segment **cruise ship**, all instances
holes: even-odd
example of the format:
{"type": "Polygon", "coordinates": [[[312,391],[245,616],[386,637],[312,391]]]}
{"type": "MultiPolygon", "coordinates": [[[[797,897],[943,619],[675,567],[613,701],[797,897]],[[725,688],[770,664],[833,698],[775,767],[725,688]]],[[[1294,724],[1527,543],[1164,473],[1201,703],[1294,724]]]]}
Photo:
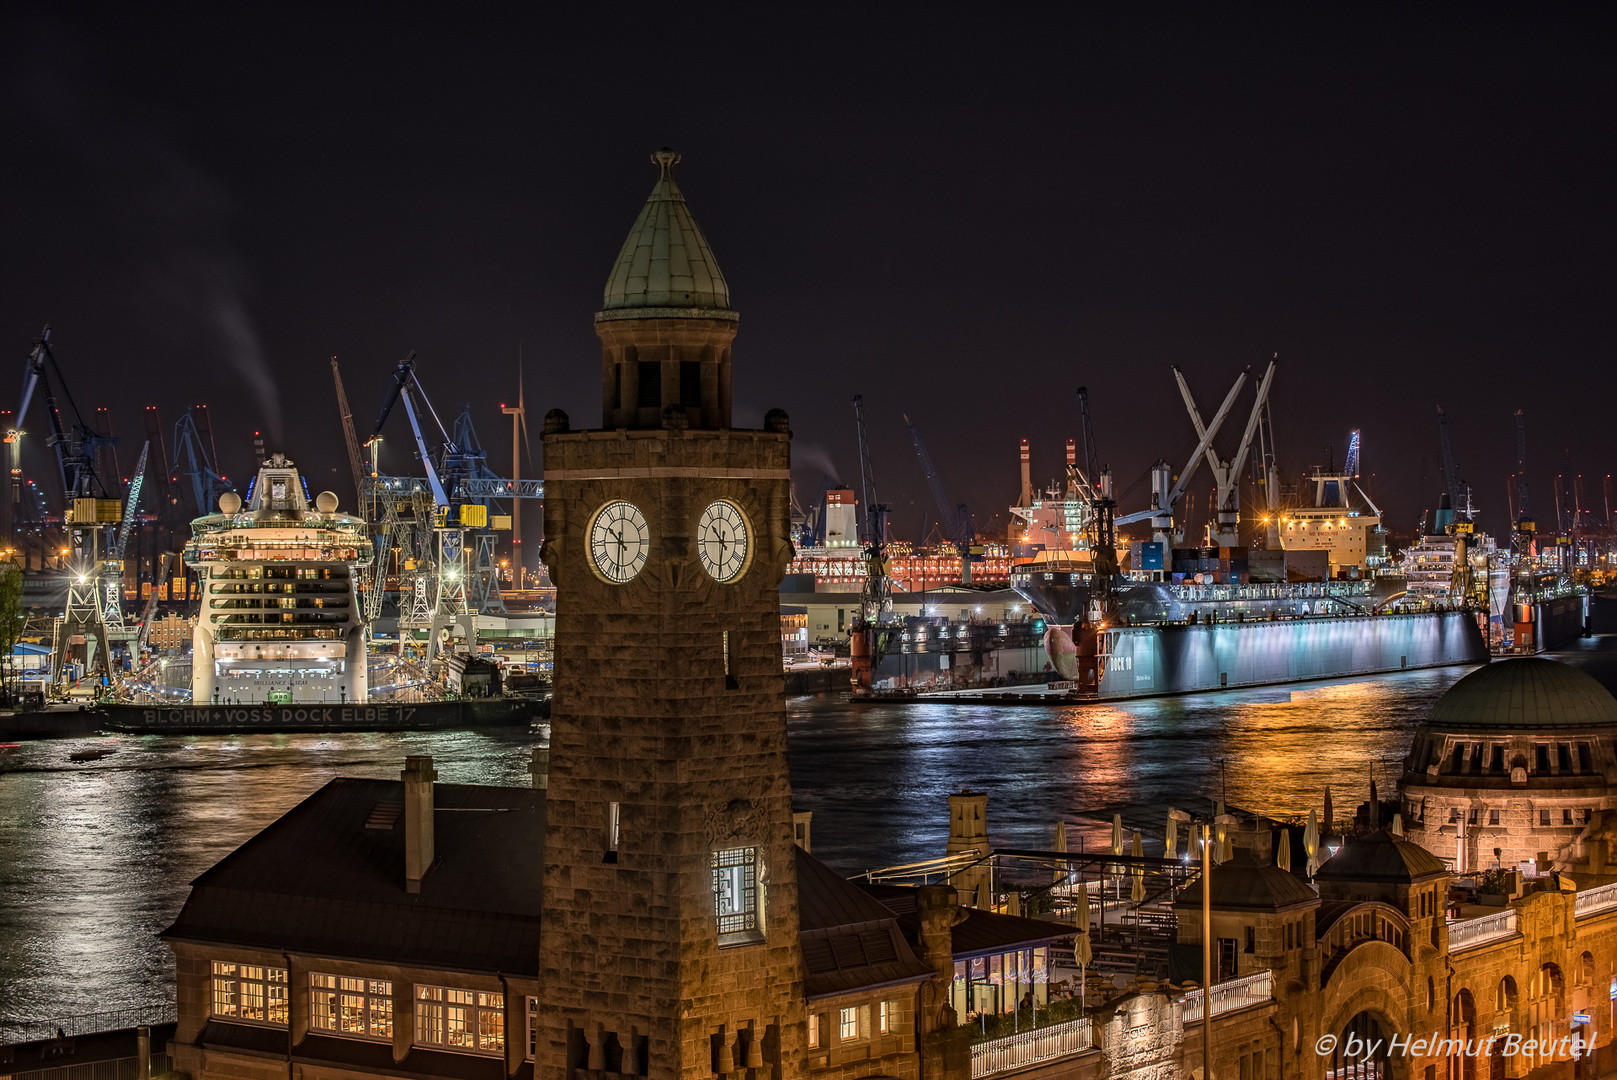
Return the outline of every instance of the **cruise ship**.
{"type": "Polygon", "coordinates": [[[364,704],[368,698],[365,628],[356,589],[357,571],[372,562],[373,550],[365,521],[338,511],[338,496],[328,491],[311,498],[306,481],[287,457],[277,454],[267,459],[249,486],[245,502],[233,491],[220,496],[220,513],[195,519],[183,559],[197,572],[204,596],[193,632],[192,701],[198,704],[364,704]]]}

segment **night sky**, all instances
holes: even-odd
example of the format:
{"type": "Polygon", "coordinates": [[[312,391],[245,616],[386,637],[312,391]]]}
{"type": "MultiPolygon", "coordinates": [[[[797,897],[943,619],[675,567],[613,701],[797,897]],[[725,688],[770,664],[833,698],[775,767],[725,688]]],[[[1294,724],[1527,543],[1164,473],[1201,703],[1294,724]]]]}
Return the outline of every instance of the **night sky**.
{"type": "MultiPolygon", "coordinates": [[[[1516,408],[1528,413],[1532,492],[1539,521],[1553,520],[1553,481],[1566,451],[1601,513],[1600,477],[1614,470],[1614,40],[1609,24],[1566,11],[1336,7],[1328,16],[1280,7],[1154,8],[1053,22],[1042,7],[967,18],[940,8],[792,8],[767,23],[746,8],[587,6],[602,15],[493,20],[276,7],[256,22],[229,6],[59,11],[11,5],[0,23],[5,108],[0,111],[0,348],[19,377],[32,339],[47,321],[80,406],[109,405],[132,465],[145,406],[209,405],[225,473],[245,476],[255,428],[352,505],[327,358],[339,356],[362,440],[370,432],[389,370],[409,349],[441,414],[469,406],[495,469],[508,472],[519,351],[534,437],[545,409],[563,407],[578,427],[599,424],[598,353],[592,318],[615,255],[656,177],[648,154],[665,144],[683,152],[678,179],[723,268],[742,319],[735,355],[736,424],[756,427],[771,406],[792,414],[799,493],[812,496],[825,472],[856,482],[852,394],[865,396],[881,491],[908,535],[934,510],[899,414],[918,423],[956,501],[970,501],[983,527],[1016,496],[1018,440],[1033,439],[1036,479],[1056,476],[1065,439],[1080,434],[1074,387],[1090,386],[1101,457],[1114,466],[1125,512],[1145,506],[1144,470],[1159,455],[1183,465],[1194,440],[1169,367],[1182,367],[1208,413],[1240,370],[1279,354],[1274,416],[1283,467],[1294,472],[1344,454],[1349,428],[1364,429],[1363,469],[1392,525],[1407,532],[1438,492],[1436,404],[1449,410],[1459,465],[1493,531],[1504,528],[1516,408]]],[[[389,421],[384,468],[409,470],[402,414],[389,421]]],[[[1202,517],[1210,478],[1191,484],[1202,517]]],[[[28,454],[42,465],[37,414],[28,454]]]]}

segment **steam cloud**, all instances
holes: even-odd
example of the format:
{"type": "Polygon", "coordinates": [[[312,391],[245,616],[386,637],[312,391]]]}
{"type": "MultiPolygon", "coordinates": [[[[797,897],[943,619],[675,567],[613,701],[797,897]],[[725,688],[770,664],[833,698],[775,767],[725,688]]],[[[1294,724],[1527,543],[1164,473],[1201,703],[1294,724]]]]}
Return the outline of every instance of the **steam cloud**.
{"type": "Polygon", "coordinates": [[[152,312],[161,330],[181,336],[175,345],[199,349],[206,360],[222,360],[241,377],[261,411],[266,432],[278,443],[283,437],[283,413],[279,391],[247,305],[249,276],[228,238],[228,224],[237,209],[222,185],[188,161],[169,134],[150,118],[130,111],[127,96],[113,91],[99,78],[95,59],[62,26],[46,21],[30,27],[10,88],[29,105],[33,118],[67,149],[109,224],[109,239],[126,265],[132,266],[137,285],[155,301],[152,312]]]}

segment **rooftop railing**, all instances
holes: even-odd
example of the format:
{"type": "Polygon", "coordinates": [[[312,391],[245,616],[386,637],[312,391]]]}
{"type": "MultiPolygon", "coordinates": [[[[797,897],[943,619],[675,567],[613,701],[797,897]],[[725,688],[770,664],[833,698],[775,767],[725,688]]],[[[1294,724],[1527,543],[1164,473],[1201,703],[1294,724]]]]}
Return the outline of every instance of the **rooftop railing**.
{"type": "MultiPolygon", "coordinates": [[[[1217,984],[1212,987],[1212,1013],[1215,1017],[1228,1012],[1260,1004],[1272,998],[1272,972],[1266,970],[1252,975],[1217,984]]],[[[1200,1022],[1203,1015],[1203,992],[1199,989],[1188,992],[1180,1004],[1182,1024],[1200,1022]]]]}
{"type": "Polygon", "coordinates": [[[1580,917],[1617,907],[1617,884],[1609,884],[1577,892],[1575,899],[1575,916],[1580,917]]]}
{"type": "Polygon", "coordinates": [[[1092,1023],[1087,1017],[979,1043],[971,1047],[971,1079],[975,1080],[1081,1052],[1093,1047],[1092,1023]]]}
{"type": "Polygon", "coordinates": [[[1514,936],[1517,932],[1517,910],[1511,907],[1496,914],[1460,921],[1452,921],[1448,923],[1450,953],[1457,952],[1514,936]]]}

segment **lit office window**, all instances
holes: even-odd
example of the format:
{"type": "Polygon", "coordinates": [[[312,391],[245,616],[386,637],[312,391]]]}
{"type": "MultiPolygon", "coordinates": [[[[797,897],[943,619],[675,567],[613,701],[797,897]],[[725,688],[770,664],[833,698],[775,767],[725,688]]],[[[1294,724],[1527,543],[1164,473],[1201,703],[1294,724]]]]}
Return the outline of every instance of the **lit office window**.
{"type": "Polygon", "coordinates": [[[505,1045],[504,994],[419,985],[415,989],[416,1044],[471,1052],[502,1053],[505,1045]]]}
{"type": "Polygon", "coordinates": [[[311,975],[310,1028],[342,1035],[391,1039],[393,1034],[392,985],[390,981],[316,974],[311,975]]]}
{"type": "Polygon", "coordinates": [[[220,962],[212,962],[212,1015],[216,1017],[283,1025],[287,1023],[288,988],[286,969],[261,966],[220,962]]]}

